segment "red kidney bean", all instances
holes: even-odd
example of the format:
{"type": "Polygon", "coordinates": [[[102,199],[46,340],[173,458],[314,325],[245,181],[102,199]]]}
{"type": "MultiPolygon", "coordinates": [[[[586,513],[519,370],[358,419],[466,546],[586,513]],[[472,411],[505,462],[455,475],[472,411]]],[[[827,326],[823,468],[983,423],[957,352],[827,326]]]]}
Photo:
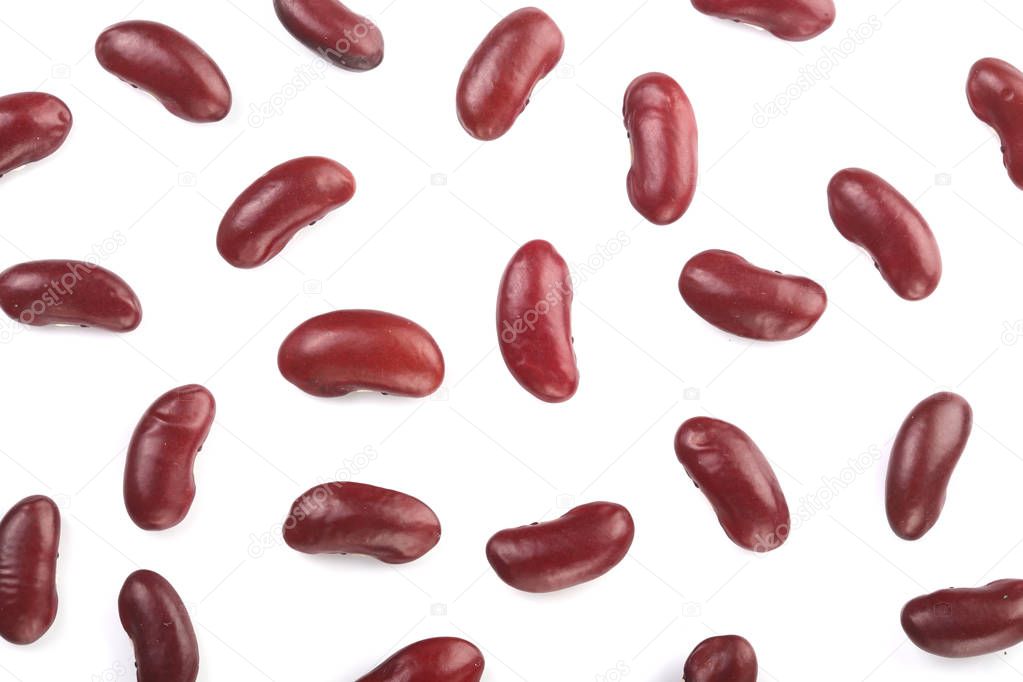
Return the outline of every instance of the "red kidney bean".
{"type": "Polygon", "coordinates": [[[947,487],[954,470],[966,446],[972,427],[972,409],[965,399],[953,393],[943,392],[928,397],[917,405],[904,421],[894,442],[888,468],[886,487],[886,511],[891,528],[900,537],[907,540],[917,540],[929,531],[937,522],[945,502],[947,487]]]}
{"type": "Polygon", "coordinates": [[[416,498],[397,491],[354,482],[335,482],[317,486],[307,491],[294,502],[283,532],[286,543],[297,551],[310,554],[355,554],[371,556],[385,563],[400,564],[411,562],[423,556],[439,542],[441,531],[440,521],[430,507],[416,498]]]}
{"type": "Polygon", "coordinates": [[[568,266],[550,243],[539,239],[526,244],[518,250],[506,268],[500,285],[497,309],[497,324],[500,349],[508,369],[521,386],[538,398],[547,402],[564,402],[575,394],[579,381],[571,329],[571,306],[573,298],[573,287],[568,266]]]}
{"type": "Polygon", "coordinates": [[[827,297],[823,288],[808,278],[786,275],[754,266],[739,255],[721,250],[709,250],[696,255],[687,262],[680,276],[679,289],[684,300],[697,314],[711,324],[727,332],[752,339],[774,341],[794,339],[806,333],[814,326],[826,309],[827,297]]]}
{"type": "Polygon", "coordinates": [[[626,507],[609,502],[594,502],[574,508],[558,519],[504,530],[497,533],[487,542],[486,553],[489,562],[499,577],[510,586],[526,592],[537,593],[553,592],[593,580],[605,574],[623,560],[631,546],[634,536],[634,522],[626,507]]]}
{"type": "Polygon", "coordinates": [[[675,452],[690,478],[703,492],[714,509],[721,525],[730,539],[741,547],[758,552],[768,552],[781,546],[788,537],[790,526],[789,508],[773,469],[761,451],[747,434],[734,425],[716,419],[697,417],[684,422],[675,436],[675,452]]]}
{"type": "Polygon", "coordinates": [[[976,62],[970,71],[967,88],[968,99],[973,112],[980,120],[994,128],[1000,138],[1004,164],[1011,179],[1018,188],[1023,189],[1023,73],[1007,62],[991,57],[976,62]]]}
{"type": "Polygon", "coordinates": [[[56,587],[56,566],[60,533],[60,513],[54,502],[46,496],[32,496],[22,500],[12,507],[0,522],[0,636],[13,644],[26,645],[35,642],[47,632],[55,620],[58,603],[56,587]]]}
{"type": "Polygon", "coordinates": [[[537,8],[528,7],[513,12],[500,21],[483,40],[468,62],[461,76],[457,90],[457,110],[459,119],[464,129],[475,138],[486,141],[496,139],[507,133],[529,102],[532,92],[537,84],[553,70],[563,55],[564,41],[561,31],[549,16],[537,8]]]}
{"type": "Polygon", "coordinates": [[[71,112],[63,101],[52,95],[40,92],[25,92],[0,97],[0,176],[21,166],[46,158],[62,146],[72,128],[73,118],[71,112]]]}
{"type": "Polygon", "coordinates": [[[347,203],[355,193],[355,181],[350,171],[339,163],[323,157],[302,157],[280,164],[252,183],[231,205],[220,224],[217,239],[218,250],[225,260],[235,267],[251,268],[264,264],[280,252],[301,228],[313,224],[335,209],[347,203]]]}
{"type": "Polygon", "coordinates": [[[626,91],[623,109],[625,126],[631,143],[632,165],[627,177],[627,191],[632,205],[646,220],[658,225],[667,225],[680,219],[691,204],[696,189],[698,172],[698,134],[695,116],[689,99],[676,81],[663,73],[649,73],[635,78],[626,91]]]}
{"type": "Polygon", "coordinates": [[[420,641],[401,649],[369,673],[359,678],[356,682],[430,682],[443,680],[443,682],[478,682],[482,678],[485,662],[482,654],[476,646],[464,640],[451,637],[440,637],[420,641]]]}
{"type": "Polygon", "coordinates": [[[901,613],[901,625],[911,641],[921,649],[935,655],[953,658],[978,656],[1002,651],[1023,642],[1023,580],[998,580],[980,588],[946,589],[915,598],[906,604],[901,613]]]}
{"type": "Polygon", "coordinates": [[[198,645],[190,617],[178,594],[167,580],[153,571],[139,570],[128,576],[117,599],[121,624],[134,645],[138,682],[193,682],[197,679],[199,666],[198,645]]]}
{"type": "Polygon", "coordinates": [[[683,682],[756,682],[758,675],[758,663],[754,649],[748,641],[741,636],[730,635],[709,638],[698,645],[684,664],[683,682]]]}
{"type": "Polygon", "coordinates": [[[140,304],[134,292],[125,281],[115,274],[93,263],[70,260],[44,260],[17,264],[0,273],[0,307],[9,317],[29,326],[66,325],[93,326],[117,332],[131,331],[138,327],[142,313],[140,304]]]}
{"type": "Polygon", "coordinates": [[[113,25],[100,34],[95,46],[96,58],[104,68],[122,80],[153,95],[173,114],[187,121],[203,123],[220,121],[226,117],[232,105],[231,90],[221,70],[209,55],[191,40],[173,28],[156,22],[131,20],[113,25]]]}
{"type": "Polygon", "coordinates": [[[433,337],[422,327],[408,319],[385,312],[369,310],[339,310],[314,317],[299,325],[282,343],[278,356],[278,367],[284,377],[303,391],[318,397],[339,397],[354,391],[377,391],[385,394],[409,397],[424,397],[436,391],[443,381],[445,369],[443,356],[433,337]]]}
{"type": "Polygon", "coordinates": [[[193,463],[209,432],[215,416],[215,400],[207,389],[198,385],[186,385],[171,390],[159,397],[147,410],[136,427],[128,449],[124,482],[124,500],[129,515],[140,528],[147,530],[164,530],[179,524],[188,513],[195,495],[193,463]]]}
{"type": "Polygon", "coordinates": [[[780,38],[791,41],[803,41],[816,37],[832,26],[835,20],[836,12],[833,0],[692,0],[693,6],[700,12],[717,17],[745,23],[760,27],[780,38]]]}
{"type": "Polygon", "coordinates": [[[354,71],[366,71],[375,68],[382,62],[384,54],[384,42],[380,30],[371,20],[354,12],[336,0],[274,0],[274,6],[279,19],[292,36],[325,59],[342,68],[354,71]]]}

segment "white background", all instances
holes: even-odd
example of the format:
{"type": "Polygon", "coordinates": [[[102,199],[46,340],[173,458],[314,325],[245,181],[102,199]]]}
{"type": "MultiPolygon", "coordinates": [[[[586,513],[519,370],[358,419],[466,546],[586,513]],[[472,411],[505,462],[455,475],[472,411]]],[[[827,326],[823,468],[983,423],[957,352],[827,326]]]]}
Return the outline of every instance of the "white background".
{"type": "Polygon", "coordinates": [[[101,253],[104,264],[133,284],[144,305],[143,326],[125,337],[85,330],[5,328],[0,354],[0,508],[36,492],[55,497],[63,514],[57,622],[38,644],[21,649],[0,642],[0,680],[131,680],[133,656],[116,614],[116,596],[126,574],[142,566],[165,574],[187,601],[200,639],[203,680],[352,681],[405,643],[440,634],[466,637],[485,650],[488,681],[678,680],[690,649],[713,633],[740,633],[754,642],[766,681],[1017,680],[1023,673],[1023,649],[969,661],[935,659],[908,643],[898,623],[904,601],[935,589],[1023,575],[1023,474],[1019,379],[1023,357],[1023,194],[1008,182],[993,133],[969,111],[964,92],[967,71],[977,58],[994,55],[1023,64],[1023,8],[1011,0],[840,0],[835,28],[801,45],[699,14],[685,0],[550,1],[544,6],[566,33],[566,57],[507,136],[483,145],[462,132],[454,113],[454,90],[464,62],[493,23],[519,5],[501,0],[364,0],[358,4],[384,31],[388,52],[381,68],[361,75],[324,67],[280,26],[269,0],[5,1],[0,15],[0,92],[42,89],[62,97],[74,111],[75,129],[57,155],[0,179],[0,264],[101,253]],[[277,345],[292,328],[313,314],[344,307],[378,308],[411,317],[435,334],[448,363],[444,389],[425,402],[361,395],[326,401],[303,394],[278,375],[277,345]],[[549,239],[583,276],[573,313],[582,387],[566,405],[543,405],[516,385],[497,354],[493,304],[502,270],[519,244],[537,237],[549,239]],[[314,484],[344,476],[346,466],[358,480],[408,492],[431,504],[445,525],[441,543],[423,559],[399,569],[354,557],[308,557],[281,545],[278,529],[294,498],[314,484]],[[793,512],[805,516],[783,548],[759,559],[730,543],[673,456],[672,436],[683,419],[705,413],[745,428],[774,463],[793,512]],[[675,285],[684,260],[706,248],[733,249],[761,266],[813,277],[826,286],[832,303],[815,330],[797,341],[775,345],[750,343],[715,331],[684,306],[675,285]],[[573,504],[603,499],[625,503],[637,521],[636,542],[625,562],[599,581],[545,597],[520,594],[499,581],[486,564],[483,544],[498,529],[559,515],[573,504]],[[198,495],[186,521],[168,533],[143,533],[126,516],[120,493],[124,451],[138,416],[164,390],[187,382],[203,382],[218,398],[217,422],[196,465],[198,495]],[[700,121],[701,187],[687,216],[667,229],[642,223],[625,196],[629,150],[619,111],[624,90],[633,77],[653,69],[668,72],[687,89],[700,121]],[[254,271],[233,270],[215,252],[215,231],[225,208],[253,179],[283,160],[306,154],[328,155],[349,166],[359,182],[355,200],[296,238],[279,258],[254,271]],[[942,245],[946,273],[936,293],[924,302],[903,302],[829,222],[825,192],[830,175],[847,165],[869,167],[918,202],[942,245]],[[961,392],[973,405],[977,421],[939,525],[919,543],[903,543],[887,527],[881,494],[890,439],[914,403],[943,387],[961,392]],[[164,21],[192,37],[219,62],[234,89],[235,109],[223,123],[201,126],[181,121],[97,66],[91,46],[102,28],[128,17],[164,21]],[[752,117],[823,57],[831,76],[794,90],[785,114],[757,128],[752,117]]]}

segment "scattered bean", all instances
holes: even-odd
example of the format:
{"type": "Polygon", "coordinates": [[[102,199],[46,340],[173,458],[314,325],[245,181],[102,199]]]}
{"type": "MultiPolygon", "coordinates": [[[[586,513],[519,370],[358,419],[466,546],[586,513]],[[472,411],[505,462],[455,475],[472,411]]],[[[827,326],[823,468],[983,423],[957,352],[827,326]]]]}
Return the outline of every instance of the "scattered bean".
{"type": "Polygon", "coordinates": [[[757,26],[766,30],[780,38],[791,41],[803,41],[816,37],[832,26],[835,20],[836,10],[833,0],[692,0],[693,6],[699,11],[709,15],[757,26]]]}
{"type": "Polygon", "coordinates": [[[683,682],[756,682],[758,675],[758,664],[755,652],[751,644],[743,637],[731,635],[708,638],[696,647],[687,660],[684,667],[683,682]]]}
{"type": "Polygon", "coordinates": [[[452,682],[479,682],[482,678],[485,662],[482,654],[476,646],[464,640],[451,637],[440,637],[420,641],[401,649],[369,673],[359,678],[356,682],[431,682],[435,681],[452,682]]]}
{"type": "Polygon", "coordinates": [[[153,571],[139,570],[128,576],[119,594],[118,605],[120,620],[134,647],[138,682],[195,682],[198,676],[199,662],[198,645],[190,617],[178,594],[167,580],[153,571]]]}
{"type": "Polygon", "coordinates": [[[61,522],[59,509],[49,497],[33,496],[22,500],[12,507],[0,522],[0,636],[13,644],[24,645],[34,643],[47,632],[55,620],[58,604],[56,585],[56,570],[61,522]]]}
{"type": "Polygon", "coordinates": [[[40,92],[25,92],[0,97],[0,176],[27,164],[46,158],[62,146],[70,132],[74,119],[66,104],[55,96],[40,92]]]}
{"type": "Polygon", "coordinates": [[[293,37],[328,61],[342,68],[353,71],[366,71],[379,67],[384,55],[384,42],[380,30],[371,20],[354,12],[337,0],[274,0],[274,5],[278,18],[293,37]]]}
{"type": "Polygon", "coordinates": [[[982,121],[993,127],[1000,137],[1004,163],[1011,179],[1017,187],[1023,189],[1023,73],[1007,62],[991,57],[976,62],[970,71],[967,89],[969,103],[975,115],[982,121]]]}
{"type": "Polygon", "coordinates": [[[982,587],[962,589],[950,588],[915,598],[906,604],[901,613],[902,627],[912,642],[921,649],[937,656],[956,658],[979,656],[1002,651],[1023,642],[1023,580],[999,580],[982,587]]]}

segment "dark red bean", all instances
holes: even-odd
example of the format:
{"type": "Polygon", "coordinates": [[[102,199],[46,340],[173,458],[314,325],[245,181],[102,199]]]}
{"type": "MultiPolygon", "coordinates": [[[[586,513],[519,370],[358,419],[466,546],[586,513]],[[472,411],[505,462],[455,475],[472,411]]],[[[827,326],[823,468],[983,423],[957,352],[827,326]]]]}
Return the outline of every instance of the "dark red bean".
{"type": "Polygon", "coordinates": [[[709,323],[727,332],[752,339],[771,341],[787,340],[802,336],[814,326],[826,309],[827,297],[823,288],[808,278],[781,274],[755,266],[736,254],[720,250],[709,250],[696,255],[687,262],[680,276],[679,289],[684,300],[694,311],[709,323]]]}
{"type": "Polygon", "coordinates": [[[209,55],[191,40],[173,28],[156,22],[131,20],[116,24],[105,30],[96,41],[95,50],[98,61],[105,69],[124,81],[153,95],[174,115],[191,122],[213,122],[223,120],[230,111],[232,100],[230,88],[221,70],[209,55]]]}
{"type": "Polygon", "coordinates": [[[693,6],[700,12],[717,17],[745,23],[760,27],[780,38],[792,41],[803,41],[818,36],[832,26],[835,20],[836,12],[833,0],[692,0],[693,6]]]}
{"type": "Polygon", "coordinates": [[[499,577],[510,586],[526,592],[543,593],[560,590],[593,580],[608,572],[624,559],[634,539],[634,522],[626,507],[609,502],[594,502],[574,508],[558,519],[499,531],[488,541],[486,549],[487,559],[499,577]]]}
{"type": "Polygon", "coordinates": [[[380,30],[371,20],[354,12],[336,0],[274,0],[274,6],[278,17],[289,33],[306,46],[339,67],[354,71],[366,71],[375,68],[382,62],[384,54],[384,42],[380,30]]]}
{"type": "Polygon", "coordinates": [[[571,306],[573,298],[573,287],[568,266],[550,243],[539,239],[526,244],[518,250],[506,268],[500,285],[497,309],[497,326],[501,352],[509,370],[522,387],[538,398],[547,402],[561,402],[573,397],[578,387],[579,377],[573,345],[571,326],[571,306]]]}
{"type": "Polygon", "coordinates": [[[478,682],[482,678],[485,662],[482,654],[476,646],[464,640],[451,637],[440,637],[420,641],[401,649],[372,671],[359,678],[356,682],[478,682]]]}
{"type": "Polygon", "coordinates": [[[1011,179],[1018,188],[1023,189],[1023,73],[1007,62],[991,57],[976,62],[970,71],[967,88],[968,101],[975,115],[982,121],[993,127],[1000,137],[1003,161],[1011,179]]]}
{"type": "Polygon", "coordinates": [[[865,249],[874,260],[876,266],[885,280],[898,295],[907,300],[920,300],[930,295],[938,285],[942,271],[941,255],[936,240],[924,218],[906,198],[880,177],[865,170],[852,168],[841,171],[831,180],[828,189],[829,209],[835,225],[845,238],[865,249]]]}
{"type": "Polygon", "coordinates": [[[295,550],[310,554],[352,554],[367,555],[389,564],[408,563],[423,556],[438,543],[441,533],[440,523],[434,512],[418,499],[400,492],[354,482],[334,482],[317,486],[307,491],[294,502],[283,532],[286,543],[295,550]]]}
{"type": "Polygon", "coordinates": [[[12,507],[0,522],[0,636],[13,644],[26,645],[35,642],[47,632],[55,620],[58,603],[56,587],[56,564],[58,556],[60,532],[60,513],[54,502],[46,496],[32,496],[22,500],[12,507]]]}
{"type": "Polygon", "coordinates": [[[627,190],[631,203],[642,216],[654,224],[667,225],[680,219],[691,204],[697,186],[698,168],[698,132],[693,108],[685,93],[675,80],[662,73],[649,73],[635,78],[626,91],[623,108],[625,126],[631,143],[632,165],[627,177],[627,190]]]}
{"type": "Polygon", "coordinates": [[[436,391],[443,381],[445,368],[443,356],[433,337],[422,327],[408,319],[384,312],[369,310],[340,310],[314,317],[298,326],[283,342],[278,353],[278,367],[283,376],[302,390],[318,397],[339,397],[354,391],[373,391],[405,397],[424,397],[436,391]]]}
{"type": "Polygon", "coordinates": [[[917,540],[929,531],[937,522],[945,502],[947,486],[967,443],[972,427],[972,409],[965,399],[953,393],[943,392],[928,397],[917,405],[904,421],[894,442],[888,468],[886,487],[886,509],[890,526],[899,537],[908,540],[917,540]]]}
{"type": "Polygon", "coordinates": [[[17,264],[0,273],[0,307],[11,318],[27,325],[64,325],[93,326],[117,332],[131,331],[138,327],[142,313],[138,298],[126,282],[115,274],[93,263],[69,260],[44,260],[17,264]]]}
{"type": "Polygon", "coordinates": [[[468,62],[461,76],[457,90],[457,112],[461,124],[470,135],[481,140],[493,140],[507,133],[529,102],[531,94],[538,82],[550,73],[561,59],[564,49],[564,41],[561,31],[551,18],[541,10],[530,7],[517,10],[500,21],[483,40],[468,62]]]}
{"type": "Polygon", "coordinates": [[[188,513],[195,495],[193,464],[211,428],[215,414],[215,402],[211,393],[200,385],[186,385],[171,390],[161,396],[148,408],[136,427],[128,449],[124,482],[124,497],[127,510],[135,524],[146,530],[164,530],[179,524],[188,513]]]}
{"type": "Polygon", "coordinates": [[[25,92],[0,97],[0,176],[24,165],[46,158],[62,146],[72,128],[73,118],[71,112],[63,101],[49,94],[40,92],[25,92]]]}
{"type": "Polygon", "coordinates": [[[734,425],[716,419],[697,417],[684,422],[675,436],[675,452],[690,478],[704,494],[714,509],[721,525],[730,539],[741,547],[757,552],[768,552],[781,546],[788,537],[790,526],[789,508],[773,469],[761,451],[747,434],[734,425]]]}
{"type": "Polygon", "coordinates": [[[911,641],[921,649],[935,655],[953,658],[978,656],[1002,651],[1023,642],[1023,580],[998,580],[980,588],[946,589],[915,598],[906,604],[901,613],[901,625],[911,641]]]}
{"type": "Polygon", "coordinates": [[[751,644],[743,637],[732,635],[709,638],[698,645],[693,651],[685,663],[683,677],[683,682],[756,682],[758,675],[758,664],[755,652],[751,644]]]}
{"type": "Polygon", "coordinates": [[[355,180],[349,170],[339,163],[323,157],[302,157],[280,164],[255,181],[234,201],[221,222],[217,237],[217,246],[220,253],[230,264],[240,268],[251,268],[264,264],[280,252],[299,230],[318,221],[335,209],[347,203],[355,193],[355,180]]]}
{"type": "Polygon", "coordinates": [[[139,570],[128,576],[117,599],[121,624],[134,645],[138,682],[193,682],[197,679],[199,666],[198,645],[190,617],[178,594],[167,580],[153,571],[139,570]]]}

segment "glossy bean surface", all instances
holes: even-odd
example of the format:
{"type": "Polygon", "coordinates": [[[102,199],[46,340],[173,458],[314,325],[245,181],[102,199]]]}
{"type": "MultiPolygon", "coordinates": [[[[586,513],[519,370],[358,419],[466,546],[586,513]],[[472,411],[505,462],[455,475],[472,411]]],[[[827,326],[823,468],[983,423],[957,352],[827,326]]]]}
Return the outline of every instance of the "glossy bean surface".
{"type": "Polygon", "coordinates": [[[355,193],[355,181],[350,171],[341,164],[323,157],[302,157],[280,164],[252,183],[231,205],[220,224],[217,237],[217,248],[224,259],[237,268],[251,268],[264,264],[280,252],[300,229],[318,221],[350,200],[355,193]]]}
{"type": "Polygon", "coordinates": [[[71,112],[63,101],[49,94],[40,92],[23,92],[0,97],[0,176],[27,164],[46,158],[62,146],[70,132],[73,121],[71,112]]]}
{"type": "Polygon", "coordinates": [[[675,437],[675,452],[690,478],[708,499],[728,537],[739,546],[757,552],[767,552],[782,546],[790,531],[790,513],[784,494],[769,462],[751,438],[739,428],[724,421],[698,416],[683,423],[675,437]]]}
{"type": "Polygon", "coordinates": [[[471,57],[462,73],[457,89],[457,113],[463,128],[472,136],[481,140],[494,140],[507,133],[529,102],[532,92],[539,81],[549,74],[561,59],[564,49],[564,41],[561,31],[551,18],[541,10],[530,7],[515,11],[500,21],[485,38],[471,57]]]}
{"type": "Polygon", "coordinates": [[[696,255],[685,264],[679,280],[679,290],[687,305],[709,323],[729,333],[753,339],[769,341],[789,340],[803,335],[815,325],[826,309],[827,297],[823,287],[808,278],[781,274],[755,266],[737,254],[719,250],[709,250],[696,255]]]}
{"type": "Polygon", "coordinates": [[[25,645],[38,641],[49,629],[56,618],[58,602],[56,587],[56,566],[58,555],[60,532],[60,513],[54,502],[46,496],[32,496],[22,500],[12,507],[0,522],[0,636],[12,644],[25,645]]]}
{"type": "Polygon", "coordinates": [[[489,541],[485,550],[488,560],[499,577],[510,586],[523,591],[535,593],[553,592],[596,579],[614,568],[626,555],[633,541],[635,529],[633,520],[626,507],[608,502],[594,502],[576,507],[557,519],[499,531],[489,541]]]}
{"type": "Polygon", "coordinates": [[[956,658],[979,656],[1003,651],[1023,642],[1023,580],[997,580],[980,588],[945,589],[913,599],[904,606],[901,616],[902,627],[911,641],[919,648],[937,656],[956,658]]]}
{"type": "Polygon", "coordinates": [[[1023,73],[1010,63],[994,58],[985,58],[974,64],[969,74],[967,89],[968,100],[972,110],[979,119],[994,128],[1000,139],[1004,165],[1011,179],[1016,186],[1023,190],[1023,73]]]}
{"type": "Polygon", "coordinates": [[[758,664],[755,652],[751,644],[743,637],[732,635],[711,637],[698,645],[685,662],[683,677],[683,682],[756,682],[758,675],[758,664]]]}
{"type": "Polygon", "coordinates": [[[476,682],[481,680],[485,664],[483,655],[476,646],[462,639],[450,637],[439,637],[419,641],[400,650],[364,676],[358,678],[357,682],[476,682]]]}
{"type": "Polygon", "coordinates": [[[190,617],[178,594],[167,580],[153,571],[139,570],[128,576],[118,597],[118,608],[120,620],[134,647],[138,682],[193,682],[197,679],[199,666],[198,645],[190,617]]]}
{"type": "Polygon", "coordinates": [[[717,17],[745,23],[763,28],[778,37],[789,41],[803,41],[818,36],[832,26],[835,20],[836,10],[833,0],[692,0],[693,6],[700,12],[717,17]]]}
{"type": "Polygon", "coordinates": [[[337,0],[274,0],[274,7],[278,17],[289,33],[307,47],[339,67],[354,71],[366,71],[375,68],[382,62],[384,54],[384,41],[379,28],[369,19],[356,13],[337,0]]]}
{"type": "Polygon", "coordinates": [[[230,111],[232,100],[231,90],[223,73],[211,57],[189,38],[169,26],[152,21],[130,20],[113,25],[104,31],[96,41],[95,50],[98,61],[105,69],[124,81],[151,94],[174,115],[191,122],[215,122],[224,119],[230,111]]]}

